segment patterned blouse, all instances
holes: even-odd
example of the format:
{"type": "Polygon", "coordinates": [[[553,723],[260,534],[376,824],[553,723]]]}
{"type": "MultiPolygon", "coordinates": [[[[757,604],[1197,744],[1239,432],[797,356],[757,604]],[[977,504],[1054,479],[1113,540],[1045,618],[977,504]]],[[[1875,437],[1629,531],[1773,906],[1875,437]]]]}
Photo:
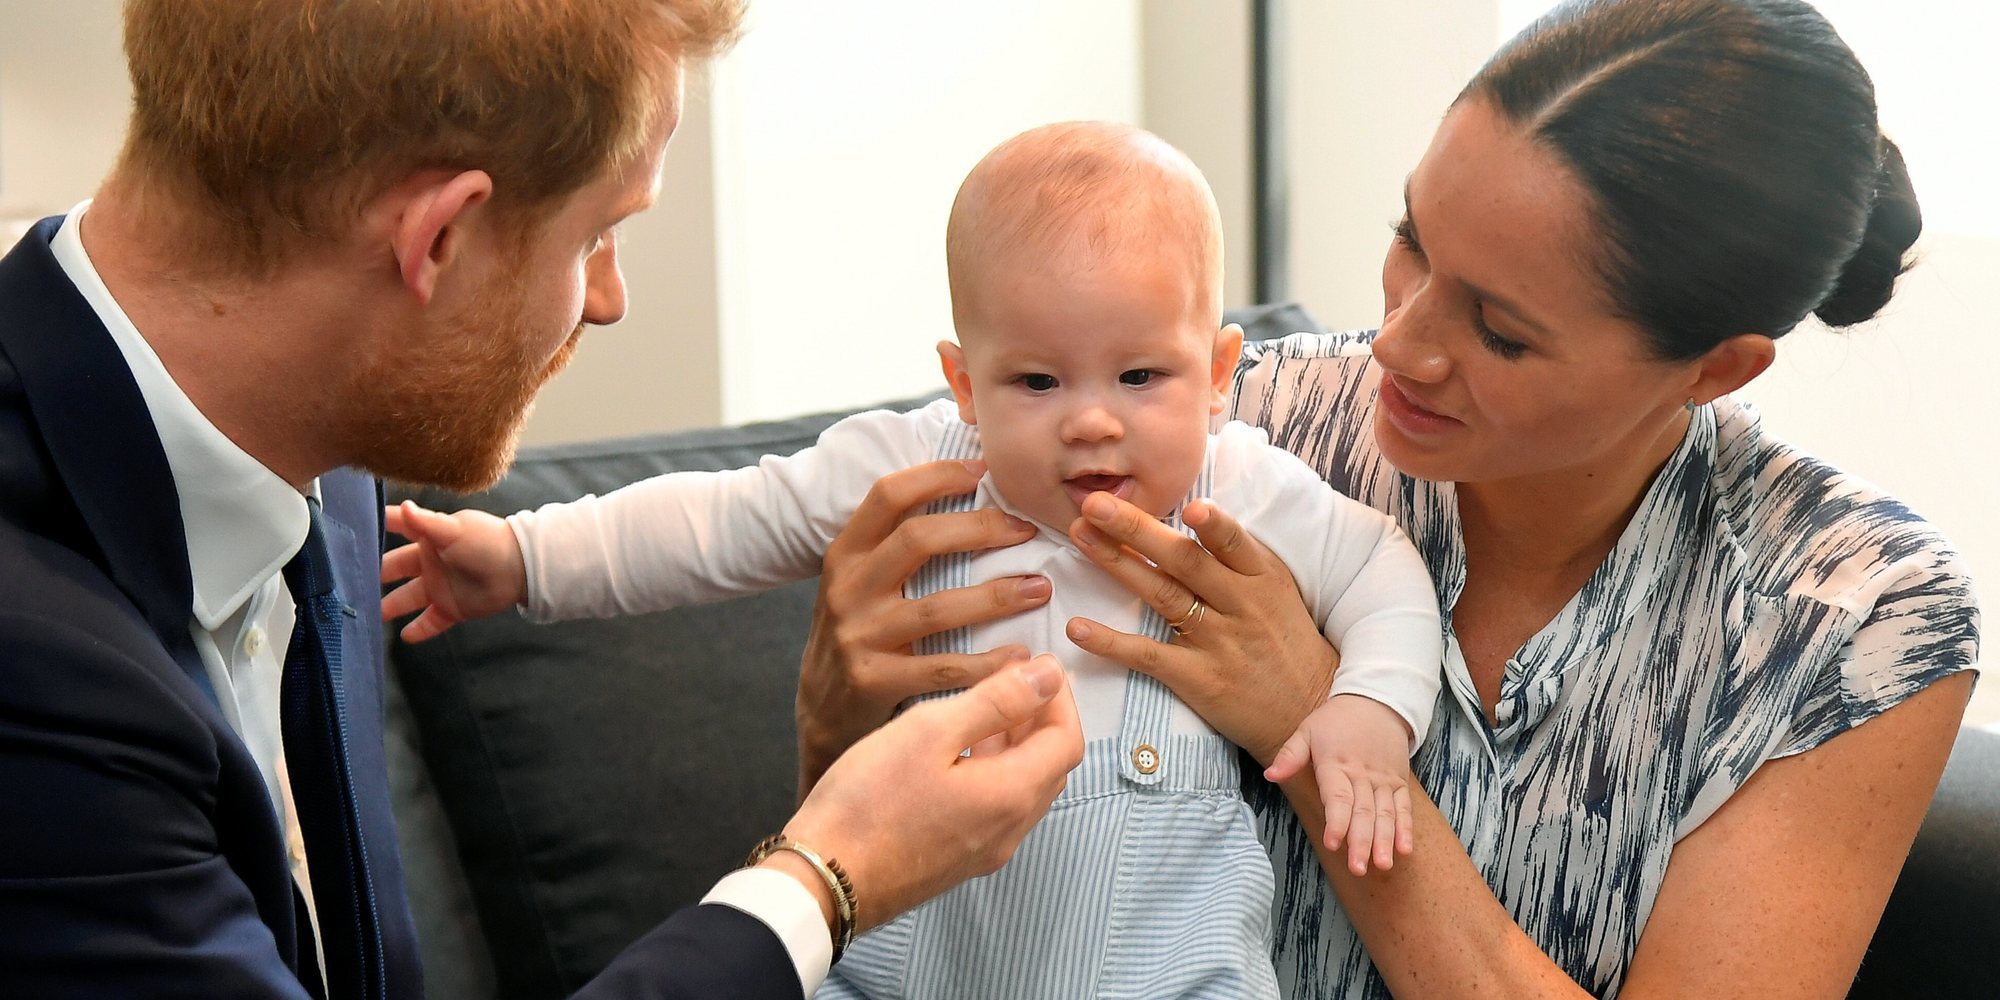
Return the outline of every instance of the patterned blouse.
{"type": "MultiPolygon", "coordinates": [[[[1962,562],[1943,537],[1899,502],[1763,434],[1754,409],[1725,397],[1701,408],[1609,556],[1567,606],[1505,665],[1494,726],[1488,726],[1449,621],[1444,692],[1414,769],[1503,906],[1560,967],[1596,996],[1615,996],[1664,878],[1675,843],[1714,813],[1764,761],[1808,751],[1952,673],[1975,668],[1979,616],[1962,562]]],[[[1364,334],[1305,334],[1247,347],[1238,372],[1233,417],[1268,429],[1274,443],[1298,454],[1341,491],[1393,515],[1424,554],[1443,608],[1452,608],[1465,580],[1465,563],[1453,483],[1416,480],[1393,469],[1378,452],[1371,427],[1379,377],[1364,334]]],[[[1318,868],[1308,837],[1279,798],[1264,785],[1256,800],[1278,874],[1275,948],[1281,982],[1296,997],[1376,998],[1390,996],[1318,868]]]]}

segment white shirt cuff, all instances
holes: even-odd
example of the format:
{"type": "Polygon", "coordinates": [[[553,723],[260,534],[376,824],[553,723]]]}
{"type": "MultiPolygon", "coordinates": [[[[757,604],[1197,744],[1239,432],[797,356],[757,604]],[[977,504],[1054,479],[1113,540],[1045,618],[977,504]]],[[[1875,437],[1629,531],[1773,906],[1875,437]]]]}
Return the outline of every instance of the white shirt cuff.
{"type": "Polygon", "coordinates": [[[762,921],[776,934],[793,961],[805,996],[811,997],[827,976],[832,960],[832,941],[817,897],[792,876],[769,868],[744,868],[724,877],[701,901],[733,907],[762,921]]]}

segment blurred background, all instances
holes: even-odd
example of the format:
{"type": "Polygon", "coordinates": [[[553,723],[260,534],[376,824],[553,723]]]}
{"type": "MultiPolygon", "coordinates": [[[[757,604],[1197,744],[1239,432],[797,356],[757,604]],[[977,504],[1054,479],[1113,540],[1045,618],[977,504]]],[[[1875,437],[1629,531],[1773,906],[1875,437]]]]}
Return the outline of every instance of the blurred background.
{"type": "MultiPolygon", "coordinates": [[[[950,334],[942,249],[944,221],[959,179],[991,145],[1033,124],[1080,117],[1136,122],[1184,148],[1207,173],[1225,213],[1229,303],[1295,299],[1331,328],[1368,327],[1380,319],[1379,267],[1402,187],[1446,105],[1494,48],[1545,9],[1542,0],[981,0],[752,1],[751,31],[735,51],[692,80],[658,208],[624,226],[621,248],[632,308],[623,324],[589,333],[575,365],[547,389],[527,429],[528,444],[588,440],[853,407],[941,387],[931,344],[950,334]]],[[[2000,6],[1941,0],[1823,0],[1819,6],[1874,74],[1884,126],[1902,146],[1926,214],[1921,261],[1882,318],[1841,335],[1806,324],[1782,342],[1777,366],[1746,391],[1778,434],[1885,487],[1944,528],[1993,594],[2000,585],[2000,471],[2000,322],[1989,300],[2000,284],[2000,195],[1990,177],[2000,157],[2000,75],[1989,52],[2000,37],[2000,6]]],[[[86,198],[116,155],[128,102],[116,0],[0,0],[0,217],[9,233],[86,198]]],[[[1975,697],[1971,719],[2000,723],[2000,681],[1989,680],[1975,697]]]]}

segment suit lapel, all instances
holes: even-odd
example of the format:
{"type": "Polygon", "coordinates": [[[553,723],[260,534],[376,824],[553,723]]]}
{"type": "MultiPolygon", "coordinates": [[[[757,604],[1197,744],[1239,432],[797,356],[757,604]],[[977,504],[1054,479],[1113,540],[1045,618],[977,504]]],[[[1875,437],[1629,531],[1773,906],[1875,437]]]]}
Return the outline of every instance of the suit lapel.
{"type": "Polygon", "coordinates": [[[50,243],[63,219],[56,217],[41,221],[0,262],[0,300],[9,303],[9,315],[0,325],[0,349],[9,357],[54,466],[93,539],[106,574],[131,599],[170,654],[213,703],[215,695],[189,631],[193,594],[184,530],[172,474],[146,404],[117,345],[55,259],[50,243]]]}

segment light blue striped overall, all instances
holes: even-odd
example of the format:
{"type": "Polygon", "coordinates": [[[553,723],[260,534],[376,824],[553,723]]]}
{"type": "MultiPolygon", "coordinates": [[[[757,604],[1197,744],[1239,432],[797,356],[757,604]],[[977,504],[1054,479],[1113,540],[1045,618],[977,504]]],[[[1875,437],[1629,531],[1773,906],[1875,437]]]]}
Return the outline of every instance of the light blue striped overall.
{"type": "MultiPolygon", "coordinates": [[[[1093,741],[1046,818],[1031,831],[1010,863],[993,876],[974,880],[856,940],[816,997],[941,1000],[1001,998],[1274,998],[1278,995],[1271,958],[1272,866],[1241,795],[1237,751],[1221,736],[1171,733],[1174,698],[1158,681],[1130,674],[1119,736],[1093,741]]],[[[934,559],[911,580],[911,597],[971,583],[967,555],[934,559]]],[[[938,458],[967,459],[980,455],[976,434],[970,427],[948,433],[938,458]]],[[[918,652],[965,651],[969,633],[961,630],[930,637],[918,652]]],[[[1158,614],[1148,610],[1140,631],[1164,642],[1170,631],[1158,614]]],[[[971,509],[971,496],[940,501],[933,511],[971,509]]],[[[1191,496],[1207,495],[1210,471],[1206,466],[1191,496]]]]}

